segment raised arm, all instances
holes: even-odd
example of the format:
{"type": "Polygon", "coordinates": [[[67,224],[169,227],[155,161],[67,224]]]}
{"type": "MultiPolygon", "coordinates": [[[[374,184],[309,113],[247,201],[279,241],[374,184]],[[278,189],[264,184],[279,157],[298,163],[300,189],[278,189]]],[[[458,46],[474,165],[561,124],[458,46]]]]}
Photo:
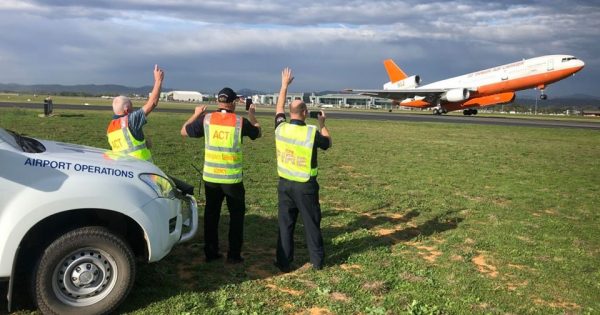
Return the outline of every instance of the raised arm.
{"type": "Polygon", "coordinates": [[[158,68],[158,65],[155,65],[154,72],[154,85],[151,94],[146,103],[142,108],[142,109],[147,117],[158,104],[162,84],[164,77],[164,73],[162,69],[158,68]]]}
{"type": "Polygon", "coordinates": [[[203,115],[206,110],[207,106],[197,106],[194,111],[194,112],[191,116],[183,125],[181,129],[180,134],[183,136],[188,136],[187,130],[186,129],[187,125],[188,125],[195,121],[199,119],[199,117],[203,115]]]}
{"type": "Polygon", "coordinates": [[[287,91],[288,87],[292,82],[294,78],[292,74],[292,70],[287,67],[282,70],[282,73],[281,78],[282,78],[280,91],[279,96],[276,107],[276,114],[283,113],[285,113],[284,108],[287,96],[287,91]]]}
{"type": "Polygon", "coordinates": [[[262,132],[261,127],[255,116],[256,107],[253,103],[252,105],[250,105],[248,113],[248,118],[250,122],[253,126],[258,128],[259,130],[258,138],[260,138],[262,136],[262,132]]]}
{"type": "Polygon", "coordinates": [[[332,145],[332,139],[327,127],[325,125],[326,116],[324,111],[321,111],[321,115],[318,116],[318,119],[321,135],[324,137],[329,139],[329,147],[333,146],[332,145]]]}

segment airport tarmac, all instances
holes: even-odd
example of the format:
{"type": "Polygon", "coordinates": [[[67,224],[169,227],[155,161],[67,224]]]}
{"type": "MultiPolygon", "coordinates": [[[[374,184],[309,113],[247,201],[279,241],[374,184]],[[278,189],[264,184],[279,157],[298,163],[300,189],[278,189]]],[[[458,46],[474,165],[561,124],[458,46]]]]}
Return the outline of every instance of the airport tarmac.
{"type": "MultiPolygon", "coordinates": [[[[482,124],[487,125],[518,126],[556,128],[569,128],[592,129],[600,130],[600,122],[591,122],[545,119],[536,119],[501,117],[467,116],[449,115],[435,115],[404,113],[382,111],[381,113],[367,112],[354,112],[332,111],[326,110],[327,117],[333,119],[377,120],[421,122],[482,124]]],[[[54,111],[62,109],[81,110],[101,110],[110,111],[111,107],[107,106],[87,105],[73,105],[53,104],[54,111]]],[[[43,104],[19,103],[7,103],[1,102],[0,107],[8,108],[13,107],[19,108],[38,109],[43,113],[43,104]]],[[[163,112],[191,114],[194,108],[186,109],[161,108],[160,105],[153,111],[158,112],[163,112]]],[[[271,112],[257,111],[257,115],[261,116],[274,115],[271,112]]],[[[240,114],[244,115],[245,111],[241,111],[240,114]]]]}

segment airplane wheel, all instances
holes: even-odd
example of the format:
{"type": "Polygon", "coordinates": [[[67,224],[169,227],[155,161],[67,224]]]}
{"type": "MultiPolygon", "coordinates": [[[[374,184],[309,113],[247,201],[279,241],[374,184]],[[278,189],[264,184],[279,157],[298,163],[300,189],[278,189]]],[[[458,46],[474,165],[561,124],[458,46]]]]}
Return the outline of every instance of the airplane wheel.
{"type": "Polygon", "coordinates": [[[540,97],[541,100],[546,100],[547,99],[547,95],[543,94],[541,94],[540,97]]]}
{"type": "Polygon", "coordinates": [[[477,115],[478,114],[478,110],[477,109],[473,109],[472,111],[472,115],[477,115]]]}
{"type": "Polygon", "coordinates": [[[436,115],[440,115],[440,111],[436,108],[433,109],[433,114],[436,115]]]}
{"type": "Polygon", "coordinates": [[[463,111],[463,115],[467,116],[471,115],[471,111],[467,109],[466,109],[464,110],[463,111]]]}

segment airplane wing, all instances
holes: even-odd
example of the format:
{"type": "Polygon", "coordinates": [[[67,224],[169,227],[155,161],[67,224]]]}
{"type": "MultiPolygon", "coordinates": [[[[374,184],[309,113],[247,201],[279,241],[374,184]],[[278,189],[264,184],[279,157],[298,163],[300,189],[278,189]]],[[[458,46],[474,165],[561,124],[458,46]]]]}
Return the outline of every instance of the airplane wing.
{"type": "Polygon", "coordinates": [[[344,92],[356,93],[362,95],[399,100],[410,98],[419,97],[423,97],[426,99],[435,99],[450,89],[410,89],[388,90],[367,90],[345,89],[344,92]]]}

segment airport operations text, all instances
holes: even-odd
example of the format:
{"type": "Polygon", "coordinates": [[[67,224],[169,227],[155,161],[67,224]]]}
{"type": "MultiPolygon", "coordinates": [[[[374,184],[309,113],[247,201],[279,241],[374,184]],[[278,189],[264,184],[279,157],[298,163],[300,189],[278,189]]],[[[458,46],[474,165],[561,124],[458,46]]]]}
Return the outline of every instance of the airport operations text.
{"type": "Polygon", "coordinates": [[[104,167],[86,164],[66,162],[62,161],[56,161],[43,159],[27,158],[24,163],[24,165],[34,167],[50,168],[54,169],[63,170],[73,170],[79,172],[89,172],[87,173],[106,175],[121,177],[131,178],[135,177],[133,171],[127,171],[108,167],[104,167]]]}

